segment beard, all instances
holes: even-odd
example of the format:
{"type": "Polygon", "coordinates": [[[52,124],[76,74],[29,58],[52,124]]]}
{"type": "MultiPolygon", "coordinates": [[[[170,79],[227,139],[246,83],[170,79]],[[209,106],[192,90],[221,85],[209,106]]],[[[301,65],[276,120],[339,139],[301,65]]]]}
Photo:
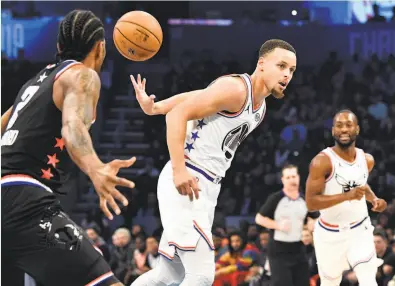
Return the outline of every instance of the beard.
{"type": "Polygon", "coordinates": [[[346,142],[343,142],[341,141],[339,136],[335,136],[333,137],[335,141],[338,145],[340,147],[343,149],[345,149],[351,146],[356,140],[356,136],[354,135],[355,136],[350,136],[350,140],[346,142]]]}
{"type": "Polygon", "coordinates": [[[274,87],[271,92],[271,93],[273,96],[274,97],[277,99],[280,99],[284,97],[285,95],[282,91],[276,90],[274,87]]]}

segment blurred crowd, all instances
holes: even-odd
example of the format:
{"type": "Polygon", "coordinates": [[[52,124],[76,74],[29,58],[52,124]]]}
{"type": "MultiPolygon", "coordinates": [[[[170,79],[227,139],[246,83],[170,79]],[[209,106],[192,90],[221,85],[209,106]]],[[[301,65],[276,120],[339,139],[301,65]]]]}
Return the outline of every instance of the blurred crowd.
{"type": "MultiPolygon", "coordinates": [[[[356,145],[374,156],[376,164],[370,176],[369,183],[376,194],[387,201],[389,206],[387,211],[379,215],[372,214],[375,227],[375,243],[378,256],[386,262],[378,270],[377,278],[380,284],[385,286],[394,275],[395,183],[395,56],[382,60],[375,56],[367,61],[355,55],[347,62],[341,62],[333,51],[321,65],[299,67],[283,100],[267,99],[268,110],[262,124],[240,146],[233,163],[224,181],[218,203],[213,230],[216,249],[217,275],[216,285],[268,285],[270,278],[270,267],[265,255],[268,239],[268,230],[242,220],[238,229],[226,225],[226,216],[254,216],[269,194],[281,189],[280,170],[285,164],[290,163],[299,166],[303,193],[309,162],[318,152],[333,144],[331,133],[332,116],[340,109],[348,108],[357,114],[361,130],[356,145]],[[220,279],[222,275],[227,275],[228,279],[220,279]]],[[[110,263],[117,276],[127,284],[156,265],[158,257],[158,243],[162,230],[160,226],[153,232],[145,233],[143,225],[126,225],[114,231],[108,221],[98,213],[92,213],[81,223],[90,238],[110,263]]],[[[230,55],[228,61],[216,62],[206,50],[198,54],[186,51],[178,64],[174,63],[163,79],[163,86],[158,94],[153,90],[159,100],[178,93],[205,87],[217,77],[224,74],[250,72],[255,69],[256,57],[252,59],[250,67],[246,69],[230,55]]],[[[138,186],[143,186],[144,194],[136,204],[136,216],[159,216],[156,195],[156,182],[160,171],[169,158],[165,140],[165,123],[163,116],[145,118],[145,140],[151,144],[150,156],[145,167],[134,180],[138,186]]],[[[2,59],[2,90],[7,89],[7,94],[14,95],[30,74],[41,69],[43,65],[34,65],[24,60],[21,54],[21,60],[13,62],[2,59]]],[[[317,270],[314,253],[314,243],[310,230],[303,230],[303,242],[306,246],[311,268],[312,285],[317,285],[317,270]]],[[[350,270],[344,274],[343,285],[356,285],[354,273],[350,270]]],[[[3,108],[12,104],[13,97],[2,97],[3,108]]]]}

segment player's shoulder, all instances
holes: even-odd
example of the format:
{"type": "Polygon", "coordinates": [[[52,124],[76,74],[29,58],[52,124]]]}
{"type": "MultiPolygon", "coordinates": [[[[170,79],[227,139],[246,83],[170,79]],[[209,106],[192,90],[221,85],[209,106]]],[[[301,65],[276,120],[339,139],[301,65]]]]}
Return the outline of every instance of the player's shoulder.
{"type": "Polygon", "coordinates": [[[310,174],[314,172],[317,176],[326,175],[330,174],[332,171],[332,162],[330,156],[328,155],[324,152],[320,152],[311,160],[309,168],[310,170],[310,174]]]}
{"type": "Polygon", "coordinates": [[[240,76],[242,75],[234,74],[228,74],[230,75],[226,75],[218,77],[212,84],[212,85],[221,86],[221,88],[224,88],[234,93],[240,93],[244,95],[246,90],[246,85],[244,79],[240,76]]]}
{"type": "Polygon", "coordinates": [[[364,150],[360,149],[358,150],[361,150],[363,155],[364,155],[365,158],[368,163],[373,163],[374,165],[375,160],[373,155],[369,153],[364,152],[364,150]]]}
{"type": "Polygon", "coordinates": [[[100,78],[96,71],[82,64],[79,64],[72,66],[66,70],[61,74],[57,80],[61,86],[70,87],[76,86],[79,84],[91,84],[100,85],[100,78]]]}
{"type": "Polygon", "coordinates": [[[317,167],[321,165],[331,165],[331,159],[329,155],[326,152],[322,151],[321,150],[311,161],[310,166],[313,167],[317,167]]]}
{"type": "Polygon", "coordinates": [[[375,160],[373,155],[370,154],[365,152],[361,149],[359,149],[364,156],[368,167],[369,173],[372,170],[375,164],[375,160]]]}

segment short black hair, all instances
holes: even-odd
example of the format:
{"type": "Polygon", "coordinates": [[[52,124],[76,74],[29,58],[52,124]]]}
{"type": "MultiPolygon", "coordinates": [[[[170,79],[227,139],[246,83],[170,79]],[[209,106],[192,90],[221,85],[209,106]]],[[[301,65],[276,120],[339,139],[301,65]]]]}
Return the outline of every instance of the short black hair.
{"type": "Polygon", "coordinates": [[[374,236],[378,236],[382,238],[383,240],[388,242],[388,239],[386,234],[385,231],[384,231],[380,229],[375,229],[373,233],[374,236]]]}
{"type": "Polygon", "coordinates": [[[84,60],[91,50],[96,42],[103,40],[105,36],[104,31],[104,26],[101,20],[95,16],[93,12],[86,10],[75,10],[68,13],[61,22],[59,28],[57,42],[59,46],[59,50],[57,54],[57,60],[64,60],[71,59],[79,61],[84,60]]]}
{"type": "Polygon", "coordinates": [[[266,41],[261,47],[259,51],[259,57],[260,57],[264,56],[272,51],[276,48],[279,48],[287,50],[293,52],[296,56],[296,51],[293,47],[292,45],[285,41],[278,39],[273,39],[266,41]]]}
{"type": "Polygon", "coordinates": [[[292,164],[287,164],[283,166],[281,172],[282,176],[283,175],[283,171],[287,169],[296,169],[298,173],[299,170],[297,166],[292,164]]]}
{"type": "Polygon", "coordinates": [[[358,119],[355,113],[349,109],[343,109],[337,112],[336,113],[333,118],[333,123],[334,123],[337,116],[343,113],[345,113],[352,114],[355,119],[356,124],[358,125],[358,119]]]}

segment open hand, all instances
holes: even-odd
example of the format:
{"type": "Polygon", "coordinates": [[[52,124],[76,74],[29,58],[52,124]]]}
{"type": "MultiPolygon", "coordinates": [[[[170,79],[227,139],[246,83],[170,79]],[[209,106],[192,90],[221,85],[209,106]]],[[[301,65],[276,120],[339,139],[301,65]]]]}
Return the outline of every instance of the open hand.
{"type": "Polygon", "coordinates": [[[155,95],[152,95],[148,96],[145,90],[146,81],[145,77],[142,81],[140,76],[142,75],[138,74],[137,78],[137,82],[134,78],[133,75],[130,75],[130,78],[134,87],[135,92],[137,101],[138,101],[140,106],[146,115],[154,115],[154,103],[155,95]]]}
{"type": "Polygon", "coordinates": [[[131,166],[135,163],[136,159],[135,157],[128,160],[121,160],[117,159],[110,162],[97,169],[90,177],[97,193],[100,199],[100,207],[104,214],[111,220],[113,219],[113,216],[109,210],[107,204],[109,204],[113,211],[118,215],[120,214],[120,209],[115,200],[116,199],[121,202],[124,206],[128,206],[128,200],[114,187],[121,186],[130,188],[134,188],[135,184],[127,179],[118,177],[117,174],[121,168],[127,168],[131,166]]]}

